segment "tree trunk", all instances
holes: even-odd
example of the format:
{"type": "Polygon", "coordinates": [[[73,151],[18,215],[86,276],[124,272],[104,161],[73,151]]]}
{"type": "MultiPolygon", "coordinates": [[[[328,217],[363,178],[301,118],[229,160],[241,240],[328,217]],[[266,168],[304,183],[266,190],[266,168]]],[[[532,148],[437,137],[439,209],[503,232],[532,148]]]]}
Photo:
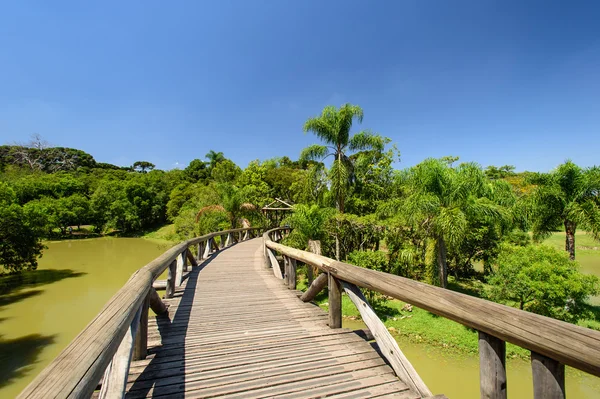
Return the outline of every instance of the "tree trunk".
{"type": "Polygon", "coordinates": [[[575,260],[575,240],[576,224],[566,219],[564,223],[566,236],[565,245],[565,249],[569,254],[570,260],[575,260]]]}
{"type": "Polygon", "coordinates": [[[447,288],[448,277],[447,274],[447,261],[446,256],[447,252],[445,242],[442,236],[437,241],[437,260],[439,271],[439,276],[440,284],[442,288],[447,288]]]}
{"type": "Polygon", "coordinates": [[[339,261],[340,259],[340,246],[339,237],[337,233],[335,237],[336,245],[336,252],[335,257],[336,255],[336,260],[339,261]]]}

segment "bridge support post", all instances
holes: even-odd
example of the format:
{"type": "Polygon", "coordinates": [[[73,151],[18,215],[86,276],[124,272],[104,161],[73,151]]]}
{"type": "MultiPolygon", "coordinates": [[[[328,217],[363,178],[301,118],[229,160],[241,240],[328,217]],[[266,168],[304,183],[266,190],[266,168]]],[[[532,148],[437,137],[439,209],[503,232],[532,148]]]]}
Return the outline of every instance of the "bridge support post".
{"type": "Polygon", "coordinates": [[[505,363],[505,341],[480,331],[479,332],[479,345],[480,367],[480,392],[481,398],[490,399],[507,399],[507,383],[505,363]]]}
{"type": "Polygon", "coordinates": [[[177,258],[176,263],[176,267],[175,286],[178,287],[180,286],[182,282],[183,272],[185,268],[187,257],[186,252],[187,254],[187,249],[185,249],[177,258]]]}
{"type": "Polygon", "coordinates": [[[201,242],[197,244],[197,254],[198,252],[197,258],[198,263],[199,261],[200,263],[203,258],[204,248],[204,242],[201,242]]]}
{"type": "Polygon", "coordinates": [[[232,245],[233,243],[233,238],[231,233],[228,233],[227,236],[224,247],[228,247],[232,245]]]}
{"type": "Polygon", "coordinates": [[[565,390],[565,366],[557,361],[532,351],[531,357],[534,391],[534,399],[563,399],[566,397],[565,390]]]}
{"type": "Polygon", "coordinates": [[[332,274],[328,273],[328,291],[329,313],[329,328],[342,328],[342,289],[340,281],[333,276],[332,274]]]}
{"type": "Polygon", "coordinates": [[[135,338],[133,350],[132,360],[144,360],[147,356],[147,350],[148,328],[148,317],[149,309],[151,298],[151,291],[153,291],[153,288],[151,288],[145,299],[142,303],[141,308],[139,322],[135,338]]]}
{"type": "Polygon", "coordinates": [[[177,260],[175,260],[169,265],[167,281],[166,285],[165,298],[172,298],[175,291],[175,280],[177,269],[177,260]]]}
{"type": "Polygon", "coordinates": [[[249,230],[246,230],[243,238],[244,241],[249,239],[249,234],[250,236],[249,230]]]}
{"type": "Polygon", "coordinates": [[[297,274],[296,270],[297,268],[297,264],[296,259],[294,259],[290,257],[289,256],[287,260],[288,262],[288,281],[287,279],[289,289],[295,290],[297,285],[297,274]]]}
{"type": "Polygon", "coordinates": [[[205,259],[209,257],[211,252],[211,244],[212,238],[209,238],[205,243],[205,249],[203,257],[205,259]]]}

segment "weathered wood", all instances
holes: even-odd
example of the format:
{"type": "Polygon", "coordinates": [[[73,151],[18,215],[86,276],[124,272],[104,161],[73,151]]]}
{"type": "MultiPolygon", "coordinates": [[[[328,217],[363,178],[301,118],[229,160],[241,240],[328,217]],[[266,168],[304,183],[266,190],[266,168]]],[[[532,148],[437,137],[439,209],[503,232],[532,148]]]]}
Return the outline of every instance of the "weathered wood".
{"type": "Polygon", "coordinates": [[[328,299],[329,315],[329,328],[342,328],[342,295],[341,282],[331,274],[328,274],[328,291],[329,295],[328,299]]]}
{"type": "Polygon", "coordinates": [[[124,396],[130,364],[134,347],[134,342],[140,323],[141,314],[143,310],[143,306],[141,306],[136,313],[133,319],[128,331],[123,338],[118,348],[105,372],[103,381],[99,396],[102,399],[122,398],[124,396]]]}
{"type": "Polygon", "coordinates": [[[289,280],[288,287],[290,289],[295,290],[297,286],[297,263],[295,259],[291,258],[288,257],[289,276],[289,280]]]}
{"type": "Polygon", "coordinates": [[[66,398],[89,397],[93,392],[121,343],[146,295],[152,280],[152,274],[145,270],[138,270],[129,280],[111,299],[98,315],[88,325],[21,393],[18,398],[47,398],[51,397],[66,398]]]}
{"type": "Polygon", "coordinates": [[[228,247],[232,245],[233,244],[232,240],[233,241],[232,235],[230,232],[228,235],[227,233],[226,240],[224,246],[224,247],[228,247]]]}
{"type": "Polygon", "coordinates": [[[300,298],[303,302],[309,302],[313,300],[316,296],[320,292],[328,285],[328,274],[322,273],[315,279],[307,290],[303,294],[300,298]]]}
{"type": "Polygon", "coordinates": [[[282,245],[268,240],[265,244],[268,248],[330,273],[339,279],[404,301],[477,330],[485,332],[503,340],[554,359],[564,364],[577,368],[600,377],[600,332],[517,309],[482,299],[422,283],[402,277],[355,266],[282,245]]]}
{"type": "Polygon", "coordinates": [[[187,259],[193,267],[194,266],[198,266],[198,264],[191,251],[188,249],[186,252],[187,259]]]}
{"type": "Polygon", "coordinates": [[[389,362],[398,377],[416,392],[425,397],[432,396],[431,392],[399,347],[396,341],[379,318],[362,293],[359,288],[352,284],[342,282],[342,286],[350,299],[359,311],[364,322],[373,335],[383,355],[389,362]]]}
{"type": "Polygon", "coordinates": [[[157,280],[153,282],[152,287],[156,290],[165,290],[167,285],[167,281],[165,280],[157,280]]]}
{"type": "MultiPolygon", "coordinates": [[[[78,397],[89,397],[93,392],[125,335],[135,314],[153,283],[176,259],[184,249],[222,233],[211,233],[184,242],[173,247],[134,273],[127,283],[117,292],[94,319],[20,394],[19,398],[78,397]]],[[[260,231],[256,227],[247,229],[235,229],[231,231],[260,231]]]]}
{"type": "Polygon", "coordinates": [[[173,260],[169,266],[167,280],[166,285],[165,298],[172,298],[175,291],[176,284],[177,264],[177,260],[173,260]]]}
{"type": "Polygon", "coordinates": [[[480,368],[480,390],[481,398],[490,399],[507,399],[507,383],[505,361],[506,346],[504,341],[483,332],[479,332],[479,346],[480,368]]]}
{"type": "Polygon", "coordinates": [[[152,289],[150,289],[145,299],[140,307],[138,324],[139,324],[136,330],[135,339],[134,341],[132,359],[135,360],[140,360],[145,359],[147,355],[148,329],[148,316],[152,292],[157,293],[152,289]]]}
{"type": "Polygon", "coordinates": [[[280,266],[278,261],[270,249],[266,249],[274,275],[279,279],[283,279],[283,277],[280,266]]]}
{"type": "Polygon", "coordinates": [[[533,381],[534,399],[563,399],[566,397],[565,388],[565,366],[559,362],[534,352],[531,352],[531,358],[533,381]]]}
{"type": "Polygon", "coordinates": [[[149,295],[149,306],[153,311],[156,315],[161,315],[165,314],[168,310],[168,309],[167,305],[163,302],[158,294],[154,288],[151,288],[148,295],[149,295]]]}
{"type": "Polygon", "coordinates": [[[201,262],[203,258],[204,252],[204,242],[199,242],[197,245],[197,262],[201,262]]]}
{"type": "Polygon", "coordinates": [[[212,243],[212,238],[209,238],[206,243],[205,245],[205,249],[203,257],[205,259],[209,257],[211,253],[212,243]]]}

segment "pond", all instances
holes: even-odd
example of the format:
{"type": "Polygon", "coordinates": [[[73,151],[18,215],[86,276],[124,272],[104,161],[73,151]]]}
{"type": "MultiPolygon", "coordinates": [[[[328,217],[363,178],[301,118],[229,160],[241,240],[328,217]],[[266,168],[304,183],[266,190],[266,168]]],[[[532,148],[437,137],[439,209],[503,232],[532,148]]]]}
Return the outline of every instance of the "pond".
{"type": "Polygon", "coordinates": [[[45,243],[48,247],[40,261],[38,270],[28,274],[24,278],[34,280],[34,284],[21,289],[17,288],[6,294],[0,296],[0,398],[11,398],[16,396],[93,318],[110,298],[127,280],[133,272],[164,252],[170,246],[141,238],[98,238],[45,243]]]}
{"type": "MultiPolygon", "coordinates": [[[[144,239],[130,238],[100,238],[93,239],[51,242],[47,243],[48,248],[40,260],[39,270],[26,277],[35,279],[36,284],[0,296],[0,398],[15,397],[85,326],[101,309],[108,300],[127,280],[133,272],[165,251],[170,245],[144,239]]],[[[433,392],[446,394],[450,398],[479,398],[479,365],[477,355],[454,355],[445,353],[436,348],[397,337],[401,348],[433,392]]],[[[510,397],[515,399],[532,397],[531,373],[529,363],[521,360],[508,360],[508,388],[510,397]]],[[[600,379],[568,368],[567,377],[567,391],[570,397],[585,398],[600,398],[600,379]]],[[[365,328],[362,323],[345,320],[346,326],[353,328],[365,328]]]]}

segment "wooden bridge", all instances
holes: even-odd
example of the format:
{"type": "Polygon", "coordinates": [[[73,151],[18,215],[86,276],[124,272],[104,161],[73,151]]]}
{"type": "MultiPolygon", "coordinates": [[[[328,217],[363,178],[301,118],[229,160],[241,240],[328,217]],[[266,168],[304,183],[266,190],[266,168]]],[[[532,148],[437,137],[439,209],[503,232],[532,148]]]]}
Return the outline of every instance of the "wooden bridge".
{"type": "Polygon", "coordinates": [[[261,235],[262,230],[250,228],[213,233],[181,243],[136,272],[96,317],[71,343],[21,394],[20,398],[140,398],[145,397],[192,398],[370,398],[424,398],[433,396],[364,297],[359,287],[374,290],[410,303],[479,330],[481,398],[506,398],[505,340],[532,350],[532,368],[535,398],[565,398],[564,365],[569,365],[600,377],[600,333],[548,318],[392,275],[361,268],[279,244],[285,229],[274,229],[261,235]],[[359,334],[341,327],[341,298],[344,291],[357,307],[369,331],[359,334]],[[299,262],[323,271],[305,293],[296,290],[296,269],[299,262]],[[329,297],[327,314],[310,302],[326,286],[329,297]],[[162,300],[154,289],[162,285],[156,279],[168,268],[165,296],[162,300]]]}

